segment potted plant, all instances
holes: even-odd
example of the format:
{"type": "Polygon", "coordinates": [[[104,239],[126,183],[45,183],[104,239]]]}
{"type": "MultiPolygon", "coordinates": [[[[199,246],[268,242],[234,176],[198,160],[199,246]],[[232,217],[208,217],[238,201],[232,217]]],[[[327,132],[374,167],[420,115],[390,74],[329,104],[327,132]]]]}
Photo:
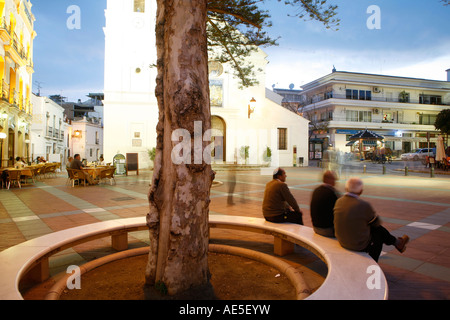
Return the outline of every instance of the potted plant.
{"type": "Polygon", "coordinates": [[[240,150],[240,154],[241,158],[245,160],[245,164],[248,164],[249,152],[249,148],[251,147],[247,146],[242,146],[240,150]]]}
{"type": "Polygon", "coordinates": [[[153,167],[154,161],[156,154],[156,149],[155,147],[151,149],[149,149],[147,150],[150,161],[152,162],[150,166],[151,170],[153,167]]]}
{"type": "Polygon", "coordinates": [[[272,152],[270,147],[266,147],[265,151],[263,153],[263,160],[270,165],[271,160],[272,152]]]}

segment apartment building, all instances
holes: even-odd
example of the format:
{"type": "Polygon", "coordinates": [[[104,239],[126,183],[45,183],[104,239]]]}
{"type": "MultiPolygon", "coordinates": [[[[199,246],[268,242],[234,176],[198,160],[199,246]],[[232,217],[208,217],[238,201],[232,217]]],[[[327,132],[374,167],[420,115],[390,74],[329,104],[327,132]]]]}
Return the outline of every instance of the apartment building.
{"type": "MultiPolygon", "coordinates": [[[[331,147],[343,152],[351,152],[353,143],[349,141],[349,137],[365,129],[372,131],[384,137],[384,146],[391,149],[396,154],[408,152],[416,148],[434,147],[437,140],[437,134],[434,124],[437,114],[442,110],[450,108],[450,80],[443,81],[361,73],[337,71],[331,73],[302,86],[302,107],[300,111],[306,118],[310,120],[311,140],[322,142],[324,149],[331,147]]],[[[363,151],[377,146],[368,144],[363,151]]]]}
{"type": "Polygon", "coordinates": [[[65,163],[70,154],[69,143],[69,139],[72,129],[69,121],[64,115],[64,108],[49,98],[38,96],[32,93],[33,115],[33,120],[31,126],[31,143],[29,157],[34,160],[38,157],[43,157],[47,160],[53,162],[60,162],[65,163]]]}
{"type": "Polygon", "coordinates": [[[36,35],[34,28],[35,18],[31,11],[32,4],[26,0],[0,0],[0,143],[0,166],[4,167],[12,164],[11,160],[18,156],[26,158],[30,153],[30,128],[32,117],[31,93],[33,68],[33,42],[36,35]]]}

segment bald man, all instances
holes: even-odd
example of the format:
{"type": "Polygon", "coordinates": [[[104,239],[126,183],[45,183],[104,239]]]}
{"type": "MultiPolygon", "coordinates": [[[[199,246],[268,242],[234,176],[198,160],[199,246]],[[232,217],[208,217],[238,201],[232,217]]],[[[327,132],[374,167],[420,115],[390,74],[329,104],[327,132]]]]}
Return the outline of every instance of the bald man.
{"type": "Polygon", "coordinates": [[[335,235],[342,247],[346,248],[350,250],[366,252],[377,262],[381,253],[383,244],[390,245],[394,245],[397,250],[402,253],[406,250],[406,246],[409,241],[409,237],[407,235],[397,238],[393,236],[381,225],[381,221],[370,204],[359,197],[363,191],[363,181],[359,178],[350,178],[346,184],[346,189],[347,193],[344,196],[337,200],[334,209],[334,219],[335,235]]]}

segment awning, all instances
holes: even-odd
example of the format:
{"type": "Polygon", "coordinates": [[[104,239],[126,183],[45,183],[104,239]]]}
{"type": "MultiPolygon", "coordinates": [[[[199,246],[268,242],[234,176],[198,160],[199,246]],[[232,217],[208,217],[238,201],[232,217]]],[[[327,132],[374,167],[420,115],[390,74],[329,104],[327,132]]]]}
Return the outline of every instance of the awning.
{"type": "Polygon", "coordinates": [[[374,141],[379,140],[383,140],[384,138],[384,137],[366,129],[367,130],[362,131],[350,137],[350,141],[363,139],[363,140],[367,141],[372,140],[374,141]]]}
{"type": "Polygon", "coordinates": [[[346,146],[349,146],[350,147],[354,145],[357,141],[355,140],[356,141],[351,141],[346,144],[346,146]]]}

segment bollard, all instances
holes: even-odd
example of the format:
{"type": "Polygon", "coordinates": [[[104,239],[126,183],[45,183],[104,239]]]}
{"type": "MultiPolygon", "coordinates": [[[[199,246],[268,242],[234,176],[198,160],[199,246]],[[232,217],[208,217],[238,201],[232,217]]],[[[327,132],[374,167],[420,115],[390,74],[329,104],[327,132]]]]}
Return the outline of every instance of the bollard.
{"type": "Polygon", "coordinates": [[[386,174],[386,166],[383,165],[383,174],[386,174]]]}
{"type": "Polygon", "coordinates": [[[434,176],[434,167],[431,167],[430,172],[430,177],[433,178],[434,176]]]}
{"type": "Polygon", "coordinates": [[[363,173],[366,173],[366,165],[364,165],[363,169],[363,173]]]}
{"type": "Polygon", "coordinates": [[[408,176],[409,175],[408,168],[409,167],[405,166],[405,176],[408,176]]]}

